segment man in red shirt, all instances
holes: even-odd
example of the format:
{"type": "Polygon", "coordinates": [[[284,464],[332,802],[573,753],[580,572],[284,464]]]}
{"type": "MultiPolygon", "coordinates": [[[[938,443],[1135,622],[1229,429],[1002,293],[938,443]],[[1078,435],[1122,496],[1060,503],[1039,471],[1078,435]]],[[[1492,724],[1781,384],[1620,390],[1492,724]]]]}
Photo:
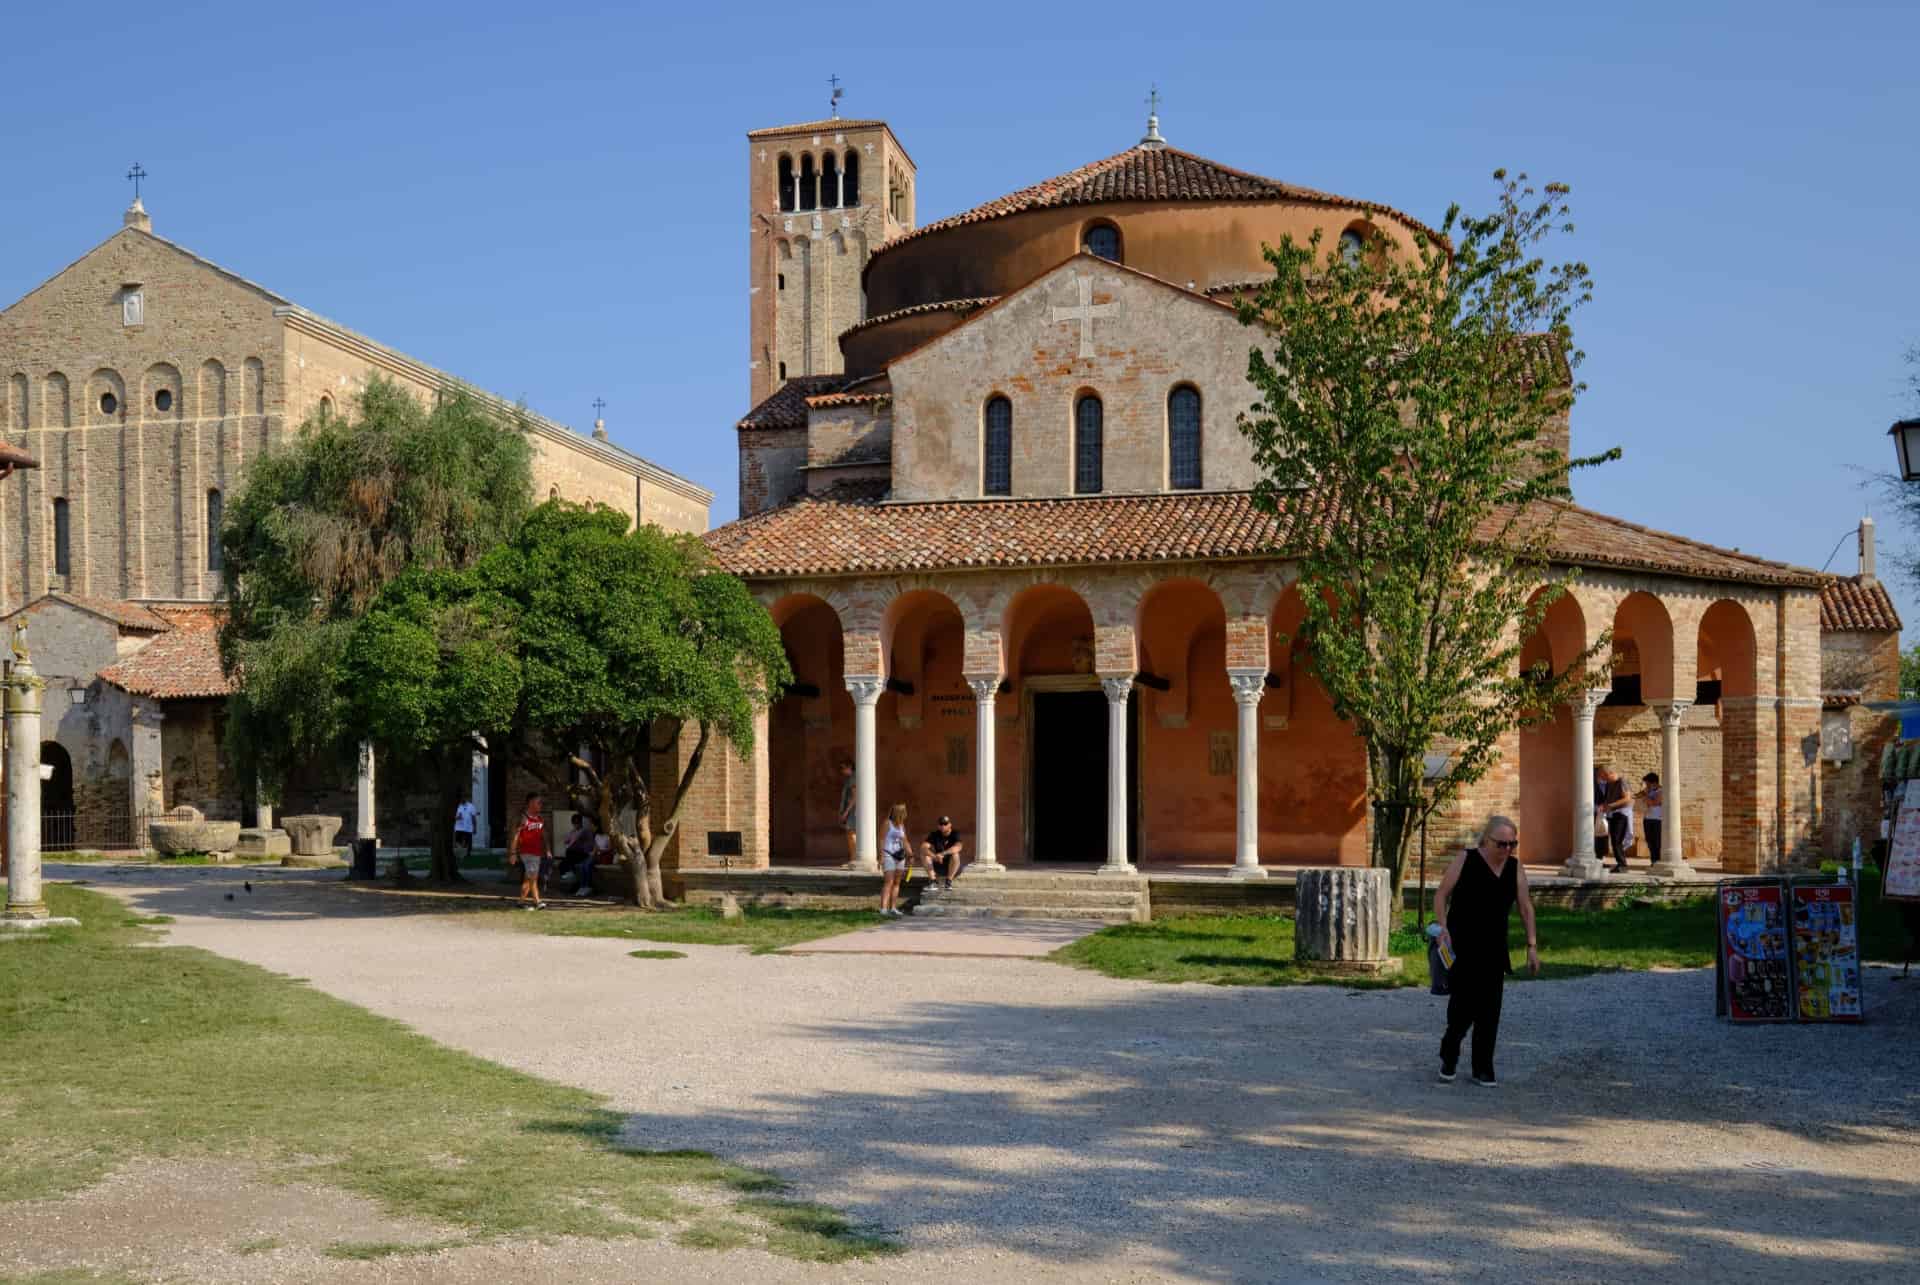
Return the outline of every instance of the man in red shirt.
{"type": "Polygon", "coordinates": [[[517,825],[508,849],[521,866],[522,877],[519,901],[524,908],[534,910],[543,906],[540,895],[540,880],[543,864],[550,858],[552,842],[547,818],[542,814],[542,797],[537,792],[528,794],[524,813],[517,825]]]}

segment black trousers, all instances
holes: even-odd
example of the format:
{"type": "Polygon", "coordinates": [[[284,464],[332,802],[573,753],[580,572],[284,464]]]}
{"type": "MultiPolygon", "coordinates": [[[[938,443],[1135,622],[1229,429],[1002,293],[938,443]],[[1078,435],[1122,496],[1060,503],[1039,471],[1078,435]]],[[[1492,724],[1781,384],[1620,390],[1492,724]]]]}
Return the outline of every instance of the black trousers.
{"type": "Polygon", "coordinates": [[[1451,987],[1447,1015],[1447,1025],[1440,1049],[1443,1064],[1450,1068],[1457,1065],[1463,1040],[1472,1031],[1472,1073],[1485,1078],[1493,1076],[1493,1060],[1503,999],[1504,973],[1497,960],[1491,967],[1465,968],[1456,965],[1450,976],[1451,987]]]}
{"type": "Polygon", "coordinates": [[[1643,824],[1648,854],[1652,862],[1659,862],[1662,858],[1662,834],[1663,820],[1659,818],[1647,818],[1643,824]]]}
{"type": "Polygon", "coordinates": [[[1626,863],[1625,850],[1629,831],[1630,823],[1624,812],[1618,811],[1606,814],[1609,844],[1615,865],[1623,868],[1626,863]]]}

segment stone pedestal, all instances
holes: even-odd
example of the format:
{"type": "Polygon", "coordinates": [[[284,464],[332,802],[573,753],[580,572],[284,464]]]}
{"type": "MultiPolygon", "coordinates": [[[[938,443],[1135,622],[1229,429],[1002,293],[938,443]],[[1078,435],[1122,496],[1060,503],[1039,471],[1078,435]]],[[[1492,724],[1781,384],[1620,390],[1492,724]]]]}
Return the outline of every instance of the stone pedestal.
{"type": "Polygon", "coordinates": [[[195,807],[183,806],[174,809],[163,818],[151,821],[148,826],[149,845],[162,856],[207,853],[217,861],[231,859],[239,843],[241,827],[238,821],[207,821],[195,807]]]}
{"type": "Polygon", "coordinates": [[[284,830],[254,827],[240,830],[234,851],[237,857],[251,859],[285,857],[291,854],[290,837],[284,830]]]}
{"type": "Polygon", "coordinates": [[[332,868],[347,864],[339,857],[335,844],[335,838],[342,825],[341,817],[313,814],[283,817],[282,824],[289,843],[289,854],[283,857],[282,865],[293,867],[332,868]]]}
{"type": "Polygon", "coordinates": [[[1390,873],[1375,867],[1302,868],[1296,881],[1295,959],[1321,970],[1369,975],[1388,975],[1400,972],[1401,962],[1390,954],[1389,938],[1393,920],[1390,873]]]}

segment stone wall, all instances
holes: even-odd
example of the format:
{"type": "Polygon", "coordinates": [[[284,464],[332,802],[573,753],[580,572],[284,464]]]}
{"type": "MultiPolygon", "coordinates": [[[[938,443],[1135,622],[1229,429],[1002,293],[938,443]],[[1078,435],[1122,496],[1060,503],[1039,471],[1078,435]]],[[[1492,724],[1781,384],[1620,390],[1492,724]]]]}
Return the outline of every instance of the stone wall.
{"type": "Polygon", "coordinates": [[[804,428],[775,430],[741,430],[738,435],[739,514],[746,517],[780,506],[805,490],[807,475],[802,471],[808,457],[808,430],[804,428]]]}
{"type": "MultiPolygon", "coordinates": [[[[1823,758],[1821,774],[1822,815],[1821,846],[1824,856],[1841,860],[1847,855],[1856,836],[1868,850],[1877,839],[1884,810],[1880,779],[1880,757],[1886,746],[1899,738],[1898,718],[1853,704],[1843,708],[1829,708],[1823,713],[1823,742],[1828,740],[1824,720],[1837,719],[1846,727],[1851,756],[1841,763],[1823,758]]],[[[1859,690],[1862,702],[1896,699],[1899,691],[1899,634],[1891,631],[1826,632],[1822,639],[1824,684],[1828,689],[1859,690]]]]}
{"type": "Polygon", "coordinates": [[[226,769],[222,748],[224,725],[224,701],[216,699],[168,701],[161,726],[164,807],[193,806],[211,820],[241,820],[243,788],[226,769]]]}

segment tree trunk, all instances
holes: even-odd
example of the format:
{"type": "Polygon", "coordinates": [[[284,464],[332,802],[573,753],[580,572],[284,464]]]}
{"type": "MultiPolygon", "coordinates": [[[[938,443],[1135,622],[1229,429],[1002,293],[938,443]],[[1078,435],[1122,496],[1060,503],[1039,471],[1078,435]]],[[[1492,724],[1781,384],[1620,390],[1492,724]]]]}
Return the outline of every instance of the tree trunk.
{"type": "Polygon", "coordinates": [[[471,766],[466,753],[460,750],[448,750],[435,757],[436,801],[430,835],[430,881],[438,883],[464,882],[452,845],[452,829],[455,813],[471,780],[471,766]]]}
{"type": "Polygon", "coordinates": [[[1374,815],[1372,864],[1389,872],[1391,894],[1397,907],[1407,857],[1417,825],[1424,756],[1396,750],[1382,750],[1379,755],[1380,769],[1377,780],[1377,793],[1373,803],[1374,815]]]}

